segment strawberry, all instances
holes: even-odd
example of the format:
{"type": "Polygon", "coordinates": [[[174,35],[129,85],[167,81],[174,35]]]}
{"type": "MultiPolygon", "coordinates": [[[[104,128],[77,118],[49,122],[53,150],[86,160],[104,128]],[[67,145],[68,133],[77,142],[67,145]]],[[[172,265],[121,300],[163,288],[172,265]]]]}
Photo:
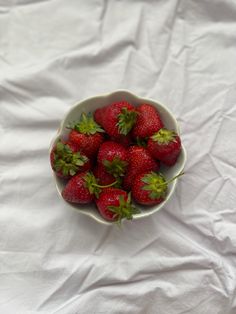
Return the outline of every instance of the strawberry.
{"type": "Polygon", "coordinates": [[[125,190],[130,190],[133,181],[135,176],[141,172],[146,171],[156,171],[159,169],[159,165],[158,161],[155,161],[150,154],[146,148],[137,146],[131,146],[128,150],[128,161],[129,163],[128,168],[126,174],[124,178],[124,182],[123,187],[124,185],[125,190]]]}
{"type": "Polygon", "coordinates": [[[93,171],[93,173],[99,183],[99,184],[104,185],[110,184],[117,180],[116,179],[113,175],[112,175],[106,171],[105,166],[102,164],[97,164],[93,171]]]}
{"type": "Polygon", "coordinates": [[[74,153],[80,151],[79,148],[79,147],[76,143],[69,141],[65,142],[67,141],[62,141],[62,143],[67,144],[74,153]]]}
{"type": "Polygon", "coordinates": [[[79,174],[78,174],[69,180],[62,192],[62,196],[66,201],[74,203],[85,204],[89,203],[93,201],[96,194],[98,197],[99,189],[96,185],[97,185],[97,183],[96,179],[92,173],[88,172],[84,172],[79,174]]]}
{"type": "Polygon", "coordinates": [[[105,141],[100,147],[98,153],[97,159],[98,163],[103,165],[108,173],[109,173],[115,177],[125,176],[124,175],[128,164],[128,160],[127,151],[121,144],[111,141],[105,141]]]}
{"type": "Polygon", "coordinates": [[[184,174],[182,173],[181,173],[176,176],[168,181],[167,182],[165,178],[162,174],[151,171],[147,172],[144,172],[140,174],[137,175],[134,180],[132,187],[132,196],[135,201],[140,204],[145,205],[153,205],[161,203],[166,197],[168,188],[168,184],[180,176],[184,174]]]}
{"type": "Polygon", "coordinates": [[[138,113],[137,118],[135,125],[132,130],[132,136],[135,138],[145,138],[151,136],[156,132],[163,127],[163,123],[157,110],[155,107],[149,104],[141,104],[143,105],[139,105],[136,109],[138,113]]]}
{"type": "Polygon", "coordinates": [[[116,188],[108,188],[103,190],[96,201],[96,204],[98,209],[100,213],[106,220],[111,221],[117,221],[119,224],[123,218],[130,220],[133,218],[133,214],[140,212],[132,205],[131,200],[131,196],[124,191],[120,189],[116,188]]]}
{"type": "Polygon", "coordinates": [[[101,125],[110,137],[118,138],[122,135],[127,135],[131,130],[136,121],[137,114],[134,106],[124,101],[114,103],[102,108],[96,109],[94,116],[96,121],[101,124],[101,125]]]}
{"type": "Polygon", "coordinates": [[[88,170],[91,168],[91,164],[89,159],[78,151],[76,151],[74,146],[70,142],[66,142],[58,141],[56,145],[53,148],[50,154],[50,160],[52,169],[55,171],[56,175],[62,178],[67,179],[76,174],[83,171],[88,170]]]}
{"type": "Polygon", "coordinates": [[[104,187],[106,189],[116,184],[116,181],[110,184],[102,186],[97,183],[97,179],[95,178],[94,174],[88,171],[84,171],[86,172],[80,173],[70,179],[67,183],[62,192],[62,196],[66,201],[74,203],[82,204],[86,204],[90,203],[98,197],[104,187]]]}
{"type": "Polygon", "coordinates": [[[94,118],[96,122],[100,125],[103,125],[104,117],[104,112],[106,108],[107,107],[102,107],[104,108],[99,108],[95,110],[94,114],[94,118]]]}
{"type": "Polygon", "coordinates": [[[69,135],[69,140],[76,145],[79,150],[83,153],[90,158],[94,157],[96,154],[100,146],[104,139],[102,134],[101,133],[105,131],[96,123],[91,115],[92,114],[87,115],[84,113],[82,113],[81,117],[79,122],[67,127],[72,129],[69,135]]]}
{"type": "Polygon", "coordinates": [[[163,128],[159,130],[159,131],[149,138],[147,148],[154,158],[158,159],[168,166],[173,166],[176,162],[181,150],[181,141],[179,136],[173,131],[163,128]]]}

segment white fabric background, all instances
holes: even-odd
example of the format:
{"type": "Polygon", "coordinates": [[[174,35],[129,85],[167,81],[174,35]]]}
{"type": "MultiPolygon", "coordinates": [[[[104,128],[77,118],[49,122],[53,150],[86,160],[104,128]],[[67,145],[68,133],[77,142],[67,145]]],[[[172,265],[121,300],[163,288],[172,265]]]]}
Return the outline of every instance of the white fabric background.
{"type": "Polygon", "coordinates": [[[36,313],[57,314],[236,314],[236,143],[236,2],[227,0],[168,0],[122,0],[43,0],[0,0],[0,229],[0,314],[32,314],[36,313]],[[185,176],[180,179],[175,195],[162,211],[144,220],[124,224],[122,229],[100,225],[91,219],[68,209],[58,196],[51,176],[48,154],[48,147],[60,121],[75,101],[122,88],[129,89],[140,96],[151,97],[167,105],[174,113],[180,122],[183,142],[188,152],[188,159],[185,176]]]}

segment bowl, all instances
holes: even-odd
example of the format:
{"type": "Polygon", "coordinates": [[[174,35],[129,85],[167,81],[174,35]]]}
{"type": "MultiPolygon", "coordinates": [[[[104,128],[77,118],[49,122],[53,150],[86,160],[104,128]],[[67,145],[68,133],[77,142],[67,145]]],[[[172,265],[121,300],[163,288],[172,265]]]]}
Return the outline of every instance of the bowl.
{"type": "MultiPolygon", "coordinates": [[[[173,130],[177,133],[180,134],[179,126],[174,116],[167,107],[152,99],[139,97],[126,90],[119,90],[108,94],[95,96],[78,102],[71,108],[62,121],[56,135],[53,139],[50,146],[50,151],[59,138],[66,140],[70,131],[66,127],[71,122],[78,120],[82,112],[93,112],[98,108],[114,102],[125,100],[136,106],[143,103],[147,103],[156,107],[160,114],[166,128],[173,130]]],[[[94,204],[84,205],[69,203],[62,198],[61,193],[65,185],[65,182],[56,176],[53,171],[53,175],[57,190],[62,199],[65,204],[65,207],[75,209],[79,213],[89,216],[98,222],[103,224],[110,225],[114,223],[105,220],[99,213],[94,204]]],[[[136,204],[136,207],[140,209],[140,213],[134,215],[132,220],[140,219],[151,215],[157,212],[166,205],[170,198],[173,194],[177,184],[178,178],[168,185],[168,190],[166,199],[160,204],[152,206],[144,206],[136,204]]],[[[186,160],[186,151],[182,142],[182,149],[178,159],[175,165],[169,168],[162,165],[160,172],[163,173],[167,180],[170,179],[183,171],[186,160]]]]}

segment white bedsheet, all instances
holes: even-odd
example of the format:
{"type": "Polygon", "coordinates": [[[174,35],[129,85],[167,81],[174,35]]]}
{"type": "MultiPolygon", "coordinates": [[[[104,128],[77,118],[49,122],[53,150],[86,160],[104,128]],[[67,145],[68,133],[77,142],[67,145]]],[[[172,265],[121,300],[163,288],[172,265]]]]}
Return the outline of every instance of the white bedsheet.
{"type": "Polygon", "coordinates": [[[232,0],[191,0],[187,1],[169,0],[119,0],[40,0],[0,0],[0,314],[177,314],[236,314],[236,308],[236,117],[236,2],[232,0]],[[186,173],[179,181],[175,195],[162,211],[146,219],[129,223],[124,222],[122,229],[100,225],[91,219],[67,208],[57,194],[50,171],[48,149],[60,121],[75,101],[98,94],[110,92],[116,89],[129,89],[140,96],[151,97],[167,105],[180,121],[182,139],[188,154],[186,173]]]}

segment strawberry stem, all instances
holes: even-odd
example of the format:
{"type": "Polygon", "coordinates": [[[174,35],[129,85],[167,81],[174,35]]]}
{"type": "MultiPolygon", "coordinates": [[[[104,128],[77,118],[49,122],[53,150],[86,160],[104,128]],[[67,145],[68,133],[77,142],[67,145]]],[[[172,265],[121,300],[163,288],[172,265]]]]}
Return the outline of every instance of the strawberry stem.
{"type": "Polygon", "coordinates": [[[99,185],[95,183],[93,183],[94,188],[95,187],[102,188],[106,188],[114,186],[118,181],[116,180],[110,184],[106,185],[101,186],[103,185],[99,185]]]}
{"type": "Polygon", "coordinates": [[[179,177],[185,174],[183,173],[185,172],[182,172],[180,173],[169,180],[164,182],[165,183],[158,184],[158,186],[168,185],[170,183],[175,180],[179,177]]]}
{"type": "Polygon", "coordinates": [[[158,198],[164,199],[166,196],[168,185],[168,184],[184,174],[184,172],[181,172],[177,175],[170,179],[171,180],[166,181],[163,175],[159,173],[151,172],[147,174],[141,179],[144,184],[142,188],[144,190],[149,191],[149,195],[151,199],[160,199],[158,198]]]}

